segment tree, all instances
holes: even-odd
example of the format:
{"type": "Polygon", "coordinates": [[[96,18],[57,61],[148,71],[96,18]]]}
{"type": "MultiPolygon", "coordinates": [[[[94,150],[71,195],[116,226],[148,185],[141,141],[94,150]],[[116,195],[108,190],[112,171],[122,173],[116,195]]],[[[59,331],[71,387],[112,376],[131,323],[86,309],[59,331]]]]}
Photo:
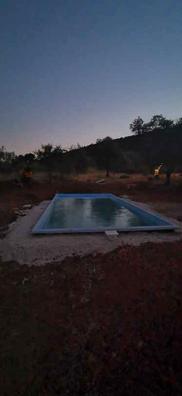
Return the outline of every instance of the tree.
{"type": "Polygon", "coordinates": [[[142,135],[143,133],[143,126],[144,122],[142,118],[139,115],[130,125],[130,130],[137,135],[142,135]]]}
{"type": "Polygon", "coordinates": [[[173,121],[169,119],[167,119],[161,114],[159,115],[154,115],[151,119],[150,124],[152,129],[156,129],[159,128],[164,129],[169,128],[173,126],[173,121]]]}
{"type": "Polygon", "coordinates": [[[152,128],[152,127],[150,120],[148,123],[143,123],[142,130],[143,135],[144,133],[148,133],[151,132],[152,128]]]}
{"type": "Polygon", "coordinates": [[[164,130],[165,129],[173,127],[174,123],[173,120],[167,119],[166,119],[161,122],[161,126],[164,130]]]}
{"type": "Polygon", "coordinates": [[[161,123],[164,123],[165,119],[162,115],[162,114],[158,115],[154,115],[151,119],[150,121],[152,129],[160,128],[161,127],[161,123]]]}
{"type": "Polygon", "coordinates": [[[52,179],[52,175],[54,170],[58,170],[60,168],[60,164],[62,160],[63,151],[61,147],[62,146],[55,146],[55,149],[52,144],[48,144],[46,145],[42,145],[41,148],[36,153],[38,161],[40,161],[47,171],[49,176],[49,180],[51,183],[52,179]]]}
{"type": "Polygon", "coordinates": [[[4,146],[3,146],[1,147],[0,148],[0,169],[3,171],[10,171],[12,167],[12,163],[14,162],[15,157],[15,153],[13,152],[8,152],[4,146]]]}
{"type": "Polygon", "coordinates": [[[182,127],[182,117],[178,119],[175,125],[179,127],[182,127]]]}
{"type": "Polygon", "coordinates": [[[15,157],[15,153],[13,152],[8,152],[4,146],[1,146],[0,149],[0,162],[3,161],[1,162],[7,163],[11,163],[15,157]]]}
{"type": "Polygon", "coordinates": [[[5,148],[6,147],[2,146],[0,148],[0,161],[3,161],[5,156],[5,148]]]}
{"type": "Polygon", "coordinates": [[[107,137],[103,139],[98,139],[97,142],[96,146],[97,152],[97,161],[99,165],[105,169],[106,173],[106,177],[109,177],[111,168],[111,166],[114,160],[116,160],[116,156],[117,156],[115,144],[112,140],[112,138],[108,136],[109,137],[107,137]]]}
{"type": "Polygon", "coordinates": [[[25,163],[26,161],[27,165],[31,165],[35,159],[35,155],[32,153],[28,153],[24,155],[25,163]]]}
{"type": "Polygon", "coordinates": [[[47,160],[51,156],[53,148],[52,144],[48,144],[46,145],[41,145],[41,149],[39,149],[36,153],[38,161],[39,160],[47,160]]]}

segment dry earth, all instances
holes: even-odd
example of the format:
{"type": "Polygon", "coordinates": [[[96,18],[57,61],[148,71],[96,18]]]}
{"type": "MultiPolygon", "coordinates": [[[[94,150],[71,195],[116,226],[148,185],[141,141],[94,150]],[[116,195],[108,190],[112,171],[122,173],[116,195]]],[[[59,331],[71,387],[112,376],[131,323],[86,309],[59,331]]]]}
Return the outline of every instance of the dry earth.
{"type": "MultiPolygon", "coordinates": [[[[177,396],[182,394],[181,372],[182,362],[182,339],[181,335],[182,315],[182,241],[157,243],[146,243],[139,246],[123,246],[105,254],[67,257],[60,263],[50,263],[43,266],[33,266],[19,265],[13,262],[0,263],[0,387],[2,396],[28,396],[85,395],[89,396],[132,395],[148,396],[173,395],[177,396]]],[[[1,214],[1,226],[15,219],[14,209],[26,203],[38,203],[43,200],[50,199],[56,191],[79,192],[105,191],[128,195],[133,199],[146,203],[150,202],[162,212],[180,221],[182,216],[182,196],[181,187],[175,185],[168,189],[162,185],[154,185],[144,181],[138,182],[136,187],[129,187],[126,181],[109,181],[104,184],[77,182],[50,186],[37,184],[28,189],[19,190],[6,183],[2,184],[0,192],[1,214]]]]}

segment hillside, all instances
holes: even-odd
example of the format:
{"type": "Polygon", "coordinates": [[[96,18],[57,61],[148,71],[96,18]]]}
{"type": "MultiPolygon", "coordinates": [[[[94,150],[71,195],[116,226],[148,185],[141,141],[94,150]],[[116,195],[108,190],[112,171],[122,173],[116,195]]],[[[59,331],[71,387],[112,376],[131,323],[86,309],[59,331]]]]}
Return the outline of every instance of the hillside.
{"type": "Polygon", "coordinates": [[[3,148],[0,151],[0,171],[3,172],[21,171],[28,166],[32,168],[36,171],[45,171],[49,173],[51,178],[52,172],[59,172],[63,174],[81,173],[85,172],[90,168],[105,170],[108,176],[110,171],[117,172],[126,172],[130,173],[137,172],[147,173],[153,171],[154,168],[162,163],[168,168],[182,173],[182,124],[171,126],[173,127],[163,129],[157,128],[149,132],[146,132],[139,135],[133,135],[118,139],[106,138],[84,147],[78,147],[67,150],[63,150],[61,146],[54,147],[50,144],[44,145],[35,154],[29,153],[23,155],[15,156],[15,154],[6,152],[3,148]]]}
{"type": "Polygon", "coordinates": [[[144,170],[149,171],[162,162],[168,167],[174,168],[177,170],[182,171],[182,126],[175,126],[168,129],[157,129],[139,136],[135,135],[117,139],[105,139],[97,143],[73,150],[65,154],[65,158],[69,157],[70,161],[76,161],[78,166],[80,160],[80,168],[85,165],[95,165],[101,169],[109,167],[110,170],[122,172],[123,171],[142,171],[144,170]]]}

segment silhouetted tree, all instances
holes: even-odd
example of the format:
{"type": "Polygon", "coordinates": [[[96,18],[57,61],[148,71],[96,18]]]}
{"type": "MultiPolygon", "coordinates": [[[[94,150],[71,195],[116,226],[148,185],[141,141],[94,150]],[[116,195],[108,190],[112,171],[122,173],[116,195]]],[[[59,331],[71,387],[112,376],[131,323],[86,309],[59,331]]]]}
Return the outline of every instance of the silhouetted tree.
{"type": "Polygon", "coordinates": [[[161,114],[157,115],[154,115],[149,122],[145,123],[141,117],[136,118],[130,125],[130,127],[131,131],[135,133],[137,135],[141,135],[150,132],[155,129],[166,129],[170,128],[174,126],[174,124],[173,120],[167,119],[161,114]]]}
{"type": "Polygon", "coordinates": [[[6,163],[9,164],[12,162],[15,157],[15,153],[13,152],[8,152],[4,146],[1,146],[0,149],[0,162],[6,163]]]}
{"type": "Polygon", "coordinates": [[[155,115],[151,118],[150,123],[152,129],[156,129],[159,128],[164,129],[169,128],[173,126],[173,121],[165,118],[162,114],[158,115],[155,115]]]}
{"type": "Polygon", "coordinates": [[[2,146],[0,148],[0,160],[1,162],[4,158],[5,148],[6,147],[2,146]]]}
{"type": "Polygon", "coordinates": [[[142,130],[142,134],[151,132],[152,128],[151,122],[150,121],[146,123],[143,123],[142,130]]]}
{"type": "Polygon", "coordinates": [[[167,119],[163,120],[163,122],[161,123],[161,127],[164,129],[170,128],[173,127],[174,123],[173,120],[167,119]]]}
{"type": "Polygon", "coordinates": [[[45,145],[41,145],[41,149],[39,149],[36,153],[38,161],[39,160],[48,160],[46,159],[50,158],[51,154],[52,154],[53,148],[52,144],[49,144],[45,145]]]}
{"type": "Polygon", "coordinates": [[[178,119],[175,125],[179,127],[182,127],[182,117],[178,119]]]}
{"type": "Polygon", "coordinates": [[[60,170],[60,165],[62,158],[63,152],[63,148],[62,150],[61,146],[57,146],[54,148],[52,144],[46,144],[48,145],[43,145],[42,144],[41,149],[38,150],[36,154],[37,156],[37,160],[44,166],[48,173],[49,177],[49,181],[52,182],[52,177],[53,171],[58,170],[60,170]]]}
{"type": "Polygon", "coordinates": [[[117,153],[116,150],[116,146],[111,137],[105,137],[107,138],[97,140],[96,148],[97,152],[97,161],[99,165],[105,169],[106,173],[106,177],[109,177],[113,161],[116,160],[117,153]]]}
{"type": "Polygon", "coordinates": [[[144,122],[142,118],[139,115],[130,125],[130,130],[137,135],[142,135],[143,133],[143,126],[144,122]]]}
{"type": "Polygon", "coordinates": [[[12,169],[12,164],[15,158],[15,153],[13,152],[8,152],[4,146],[0,147],[0,170],[4,172],[11,171],[12,169]]]}
{"type": "Polygon", "coordinates": [[[165,120],[165,119],[162,114],[158,115],[155,115],[151,118],[150,122],[152,129],[160,128],[161,126],[161,122],[162,124],[165,120]]]}
{"type": "Polygon", "coordinates": [[[24,159],[27,164],[27,165],[31,165],[35,159],[35,154],[32,153],[28,153],[24,155],[24,159]]]}

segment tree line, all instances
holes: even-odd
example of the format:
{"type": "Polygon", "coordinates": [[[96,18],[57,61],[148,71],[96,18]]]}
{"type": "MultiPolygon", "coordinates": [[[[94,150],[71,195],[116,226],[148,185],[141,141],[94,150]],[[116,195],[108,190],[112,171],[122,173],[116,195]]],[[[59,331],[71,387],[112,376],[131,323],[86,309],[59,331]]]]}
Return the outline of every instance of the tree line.
{"type": "Polygon", "coordinates": [[[141,117],[137,117],[130,125],[130,129],[135,136],[130,136],[122,138],[114,139],[108,136],[103,139],[97,139],[96,143],[88,146],[82,147],[80,145],[74,146],[67,150],[60,145],[54,146],[51,144],[42,145],[35,153],[27,153],[23,155],[16,155],[7,151],[4,147],[0,147],[0,172],[20,172],[26,167],[31,167],[33,171],[46,172],[51,181],[53,173],[58,173],[61,175],[77,174],[86,172],[89,168],[93,168],[105,171],[106,176],[109,176],[110,172],[150,172],[161,163],[165,163],[182,172],[182,117],[175,122],[166,118],[161,115],[154,115],[149,122],[145,123],[141,117]]]}
{"type": "Polygon", "coordinates": [[[133,121],[130,125],[130,129],[134,134],[138,135],[142,135],[146,133],[148,133],[156,129],[161,129],[163,130],[175,127],[182,127],[182,117],[177,120],[176,122],[170,119],[167,119],[161,114],[157,115],[153,115],[153,116],[150,120],[150,121],[145,123],[143,119],[139,116],[133,120],[133,121]]]}
{"type": "Polygon", "coordinates": [[[67,150],[60,146],[54,146],[51,144],[42,145],[35,153],[27,153],[23,155],[15,155],[15,153],[8,153],[3,146],[0,149],[0,171],[4,172],[13,171],[20,171],[26,167],[41,171],[46,171],[51,179],[53,172],[61,172],[62,174],[79,173],[87,171],[88,167],[106,170],[106,176],[108,177],[111,169],[113,168],[113,162],[117,163],[117,159],[119,156],[117,145],[111,137],[107,137],[103,139],[97,139],[96,143],[89,146],[90,150],[85,147],[81,147],[80,145],[74,146],[67,150]]]}

